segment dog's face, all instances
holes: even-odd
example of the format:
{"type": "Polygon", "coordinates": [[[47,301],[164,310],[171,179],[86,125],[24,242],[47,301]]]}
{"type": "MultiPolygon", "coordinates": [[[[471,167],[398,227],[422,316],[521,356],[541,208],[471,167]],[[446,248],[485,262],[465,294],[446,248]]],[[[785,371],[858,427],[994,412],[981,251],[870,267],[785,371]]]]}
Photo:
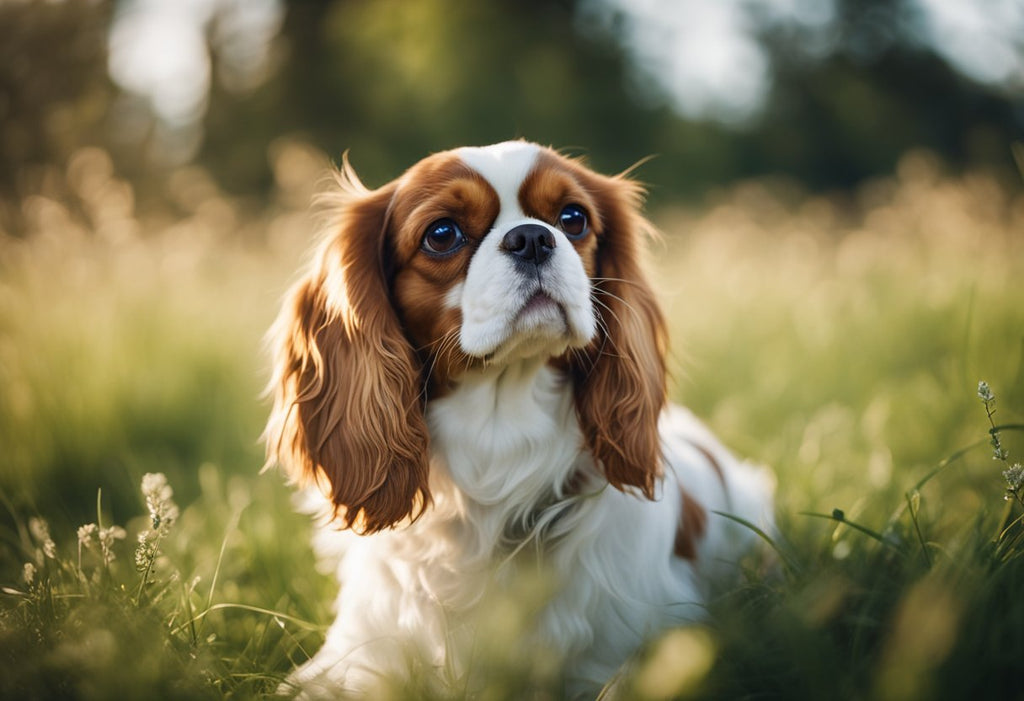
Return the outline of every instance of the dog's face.
{"type": "Polygon", "coordinates": [[[665,324],[639,264],[641,239],[648,226],[639,212],[640,187],[623,177],[604,177],[553,151],[525,142],[509,142],[488,147],[459,149],[432,155],[380,189],[366,192],[347,164],[339,179],[337,227],[323,243],[309,274],[295,287],[272,333],[277,349],[274,380],[275,406],[267,431],[269,457],[283,463],[294,476],[325,481],[343,524],[372,532],[395,524],[428,505],[429,439],[423,418],[423,402],[455,390],[464,375],[529,359],[553,362],[571,378],[578,419],[589,449],[614,487],[636,487],[651,497],[659,460],[657,417],[665,401],[665,324]]]}
{"type": "Polygon", "coordinates": [[[414,344],[435,358],[434,372],[457,381],[458,374],[481,365],[503,365],[522,358],[559,356],[569,348],[584,348],[596,335],[596,320],[591,297],[591,282],[597,268],[598,239],[604,235],[601,211],[588,191],[586,173],[573,163],[525,142],[511,142],[484,148],[466,148],[433,156],[414,167],[397,183],[390,232],[395,251],[394,302],[414,344]]]}

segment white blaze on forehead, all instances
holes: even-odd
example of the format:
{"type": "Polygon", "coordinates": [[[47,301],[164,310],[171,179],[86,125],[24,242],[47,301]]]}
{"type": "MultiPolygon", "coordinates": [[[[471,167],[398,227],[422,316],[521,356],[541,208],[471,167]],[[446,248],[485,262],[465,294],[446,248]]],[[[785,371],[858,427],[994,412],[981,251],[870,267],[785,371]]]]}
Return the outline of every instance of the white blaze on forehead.
{"type": "Polygon", "coordinates": [[[461,309],[460,346],[468,355],[502,363],[519,358],[560,355],[568,347],[582,347],[593,337],[596,327],[590,295],[590,283],[579,255],[564,234],[547,223],[526,215],[518,199],[523,183],[536,166],[541,147],[521,140],[476,148],[462,148],[455,151],[459,158],[488,182],[499,198],[500,212],[490,231],[486,233],[473,254],[464,282],[453,287],[445,296],[446,307],[461,309]],[[513,255],[502,248],[503,236],[521,223],[547,227],[555,242],[549,260],[532,275],[523,273],[513,255]],[[528,303],[540,293],[555,305],[541,303],[540,308],[528,308],[528,303]]]}
{"type": "Polygon", "coordinates": [[[524,216],[520,205],[518,196],[521,185],[534,166],[541,149],[536,144],[520,141],[508,141],[489,146],[481,147],[464,147],[455,151],[461,160],[487,180],[498,195],[500,202],[500,214],[495,225],[512,217],[519,218],[524,216]]]}

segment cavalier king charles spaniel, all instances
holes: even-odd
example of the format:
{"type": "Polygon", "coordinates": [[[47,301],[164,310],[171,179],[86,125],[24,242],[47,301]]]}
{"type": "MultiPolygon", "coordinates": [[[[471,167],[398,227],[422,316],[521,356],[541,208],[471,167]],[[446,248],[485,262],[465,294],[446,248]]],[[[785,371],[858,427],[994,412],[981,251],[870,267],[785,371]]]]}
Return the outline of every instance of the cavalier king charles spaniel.
{"type": "Polygon", "coordinates": [[[653,230],[641,213],[642,187],[624,176],[606,177],[548,148],[518,141],[436,153],[379,189],[367,191],[346,161],[339,173],[332,225],[308,270],[291,290],[270,335],[274,347],[273,408],[265,435],[269,459],[318,496],[327,514],[315,540],[321,557],[332,556],[341,585],[335,620],[320,651],[291,675],[287,684],[307,698],[369,693],[381,680],[425,669],[464,680],[469,672],[479,611],[489,592],[509,590],[539,568],[553,585],[520,643],[558,659],[567,696],[595,696],[645,640],[668,628],[701,620],[711,584],[732,571],[756,538],[752,530],[721,514],[732,514],[765,530],[772,527],[772,479],[767,472],[738,461],[686,410],[666,403],[666,323],[641,263],[644,238],[653,230]]]}

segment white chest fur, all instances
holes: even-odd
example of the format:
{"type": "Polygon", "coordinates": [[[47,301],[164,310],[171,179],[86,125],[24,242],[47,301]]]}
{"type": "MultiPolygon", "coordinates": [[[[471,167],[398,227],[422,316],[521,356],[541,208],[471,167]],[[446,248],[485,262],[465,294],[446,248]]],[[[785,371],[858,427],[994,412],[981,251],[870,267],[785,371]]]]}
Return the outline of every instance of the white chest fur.
{"type": "Polygon", "coordinates": [[[585,451],[573,407],[571,387],[557,371],[540,362],[483,374],[427,407],[432,439],[434,506],[409,527],[364,538],[336,532],[320,534],[325,549],[344,552],[337,572],[342,582],[337,619],[321,652],[291,677],[313,698],[321,685],[326,694],[340,687],[365,690],[387,673],[405,673],[410,654],[459,677],[466,669],[466,651],[473,648],[478,607],[489,591],[515,590],[523,571],[536,575],[530,564],[540,564],[554,592],[524,640],[510,640],[509,645],[540,645],[562,657],[570,693],[595,694],[645,638],[668,626],[699,618],[701,596],[690,564],[671,555],[680,509],[675,473],[670,466],[657,501],[608,488],[585,451]]]}
{"type": "Polygon", "coordinates": [[[583,450],[583,440],[575,419],[571,388],[563,376],[540,361],[530,360],[467,378],[452,395],[431,402],[427,411],[438,491],[452,493],[459,501],[465,517],[495,520],[497,526],[521,519],[540,504],[562,495],[562,488],[577,470],[589,469],[589,457],[583,450]],[[445,476],[452,482],[444,485],[445,476]]]}

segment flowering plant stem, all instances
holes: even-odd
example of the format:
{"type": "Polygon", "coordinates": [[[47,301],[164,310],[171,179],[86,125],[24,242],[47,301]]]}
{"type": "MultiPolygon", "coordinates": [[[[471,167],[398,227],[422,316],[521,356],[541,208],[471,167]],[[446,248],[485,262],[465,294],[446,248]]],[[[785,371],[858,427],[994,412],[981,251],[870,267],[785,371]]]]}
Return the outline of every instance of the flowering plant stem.
{"type": "Polygon", "coordinates": [[[152,569],[155,558],[151,558],[147,560],[146,565],[141,577],[138,591],[134,602],[137,607],[141,606],[150,574],[152,569]]]}

